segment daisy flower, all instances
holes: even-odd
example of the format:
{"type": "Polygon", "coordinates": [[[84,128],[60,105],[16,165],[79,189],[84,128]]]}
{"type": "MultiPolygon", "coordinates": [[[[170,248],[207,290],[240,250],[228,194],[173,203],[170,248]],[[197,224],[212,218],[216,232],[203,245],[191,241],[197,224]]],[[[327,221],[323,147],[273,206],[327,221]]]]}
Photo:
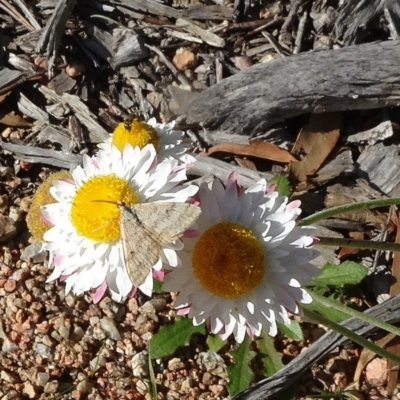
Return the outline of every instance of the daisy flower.
{"type": "MultiPolygon", "coordinates": [[[[92,158],[84,156],[83,167],[77,167],[71,174],[73,179],[55,181],[50,191],[57,202],[41,208],[44,218],[54,226],[43,234],[47,244],[45,248],[53,255],[54,270],[48,280],[60,278],[66,282],[66,292],[72,290],[75,295],[91,290],[94,301],[99,301],[108,287],[114,300],[119,301],[134,290],[126,271],[119,221],[120,213],[118,201],[128,205],[144,202],[184,202],[199,190],[195,185],[180,185],[186,178],[185,168],[177,167],[178,160],[165,160],[158,164],[154,147],[150,144],[141,149],[127,144],[122,152],[113,146],[108,153],[103,152],[92,158]]],[[[163,264],[170,267],[178,266],[179,260],[176,251],[182,249],[182,242],[178,240],[163,247],[162,256],[152,269],[155,276],[162,277],[163,264]]],[[[150,297],[153,287],[152,273],[149,274],[143,284],[139,286],[140,290],[150,297]]]]}
{"type": "Polygon", "coordinates": [[[225,189],[219,180],[214,180],[210,189],[205,183],[201,186],[198,194],[202,213],[197,221],[199,236],[184,239],[184,251],[180,253],[182,264],[164,277],[163,291],[180,292],[174,302],[179,314],[192,318],[195,326],[206,322],[209,330],[225,339],[233,333],[237,342],[242,342],[246,332],[253,338],[259,336],[263,328],[273,337],[277,332],[277,323],[290,324],[288,312],[301,314],[299,303],[311,303],[311,298],[301,286],[310,281],[311,277],[318,273],[318,269],[308,262],[319,253],[309,248],[317,241],[312,235],[313,227],[297,227],[295,222],[301,211],[299,200],[288,203],[288,199],[273,191],[267,191],[267,182],[263,180],[244,191],[231,176],[225,189]]]}
{"type": "Polygon", "coordinates": [[[43,236],[46,231],[52,227],[42,216],[41,207],[48,204],[57,202],[50,193],[50,188],[55,180],[71,179],[71,174],[67,171],[60,171],[51,174],[41,183],[33,197],[26,219],[28,230],[36,240],[43,242],[43,236]]]}
{"type": "Polygon", "coordinates": [[[193,163],[196,159],[187,153],[190,146],[183,141],[184,137],[184,131],[174,130],[175,121],[168,123],[157,123],[156,119],[152,118],[145,123],[138,118],[133,118],[131,121],[118,124],[110,138],[100,145],[100,151],[110,152],[111,146],[116,146],[121,152],[126,143],[142,148],[148,144],[153,144],[156,149],[158,160],[161,161],[164,159],[176,159],[184,163],[193,163]]]}

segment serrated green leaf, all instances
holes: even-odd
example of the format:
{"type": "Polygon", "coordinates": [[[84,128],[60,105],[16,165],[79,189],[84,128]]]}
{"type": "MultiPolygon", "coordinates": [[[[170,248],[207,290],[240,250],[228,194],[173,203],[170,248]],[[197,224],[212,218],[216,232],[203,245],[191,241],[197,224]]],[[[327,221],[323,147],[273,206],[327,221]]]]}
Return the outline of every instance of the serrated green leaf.
{"type": "Polygon", "coordinates": [[[217,352],[226,344],[226,340],[222,340],[219,335],[215,335],[211,334],[207,336],[206,342],[208,346],[210,352],[217,352]]]}
{"type": "Polygon", "coordinates": [[[262,362],[264,363],[265,371],[265,376],[271,376],[281,369],[283,368],[282,358],[282,354],[276,351],[274,342],[274,338],[273,338],[263,331],[260,337],[257,341],[259,345],[262,356],[262,362]]]}
{"type": "Polygon", "coordinates": [[[269,179],[268,184],[275,184],[276,186],[276,191],[282,196],[290,196],[291,194],[291,188],[289,180],[287,177],[281,175],[277,175],[270,180],[269,179]]]}
{"type": "Polygon", "coordinates": [[[329,263],[324,266],[320,275],[315,277],[312,281],[311,285],[319,287],[323,286],[324,287],[342,287],[345,285],[354,285],[358,283],[366,276],[368,272],[367,268],[360,264],[351,261],[347,261],[339,265],[334,265],[329,263]]]}
{"type": "Polygon", "coordinates": [[[250,349],[250,345],[252,342],[250,338],[247,335],[243,341],[236,350],[234,350],[231,354],[234,360],[235,364],[227,368],[228,376],[230,381],[228,385],[228,390],[231,396],[247,388],[248,388],[254,377],[254,374],[249,365],[250,361],[255,357],[256,353],[250,349]]]}
{"type": "Polygon", "coordinates": [[[192,335],[196,333],[205,334],[205,328],[204,324],[198,326],[194,326],[192,320],[188,318],[177,318],[174,324],[172,325],[161,327],[159,331],[154,335],[150,341],[149,349],[150,357],[153,359],[171,355],[180,347],[188,344],[192,335]]]}
{"type": "Polygon", "coordinates": [[[277,322],[277,325],[279,330],[285,337],[298,341],[303,340],[304,337],[301,328],[300,324],[296,321],[295,320],[291,320],[289,325],[287,325],[277,322]]]}

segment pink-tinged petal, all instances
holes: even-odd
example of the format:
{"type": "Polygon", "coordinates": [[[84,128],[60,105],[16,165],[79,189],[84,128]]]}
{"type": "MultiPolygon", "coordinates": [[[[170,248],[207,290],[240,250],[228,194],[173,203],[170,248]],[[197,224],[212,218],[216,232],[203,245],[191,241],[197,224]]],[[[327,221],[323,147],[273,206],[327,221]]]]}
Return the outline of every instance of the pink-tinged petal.
{"type": "Polygon", "coordinates": [[[294,210],[300,208],[301,204],[301,201],[299,200],[295,200],[291,202],[286,205],[286,209],[287,211],[292,210],[294,210]]]}
{"type": "Polygon", "coordinates": [[[65,281],[71,276],[73,275],[71,274],[64,274],[66,275],[61,275],[59,279],[61,282],[65,281]]]}
{"type": "Polygon", "coordinates": [[[172,173],[174,173],[178,172],[182,170],[186,170],[187,168],[186,169],[186,164],[183,164],[175,166],[172,170],[172,173]]]}
{"type": "Polygon", "coordinates": [[[165,272],[162,270],[158,271],[153,269],[153,278],[157,280],[162,282],[163,281],[165,276],[165,272]]]}
{"type": "Polygon", "coordinates": [[[232,183],[236,184],[239,188],[240,187],[239,180],[239,175],[234,171],[230,173],[227,179],[227,186],[232,183]]]}
{"type": "Polygon", "coordinates": [[[177,315],[181,316],[185,316],[185,315],[189,314],[191,307],[189,306],[181,308],[180,308],[175,311],[177,311],[177,315]]]}
{"type": "Polygon", "coordinates": [[[130,298],[134,297],[138,289],[136,289],[138,288],[134,286],[130,292],[128,293],[128,297],[130,298]]]}
{"type": "Polygon", "coordinates": [[[308,247],[314,246],[318,244],[319,244],[320,240],[318,237],[316,237],[312,236],[313,240],[313,243],[309,246],[308,247]]]}
{"type": "Polygon", "coordinates": [[[273,184],[269,185],[266,189],[266,193],[270,193],[275,192],[276,188],[277,188],[277,184],[273,184]]]}
{"type": "Polygon", "coordinates": [[[245,188],[240,185],[239,180],[239,175],[235,172],[231,172],[233,173],[230,173],[227,180],[226,187],[226,188],[228,192],[232,185],[233,185],[236,187],[237,195],[240,196],[244,193],[245,189],[245,188]]]}
{"type": "Polygon", "coordinates": [[[194,195],[193,195],[189,202],[190,203],[191,203],[198,206],[201,204],[200,191],[199,191],[194,195]]]}
{"type": "Polygon", "coordinates": [[[197,229],[189,229],[185,231],[182,237],[188,239],[186,238],[191,238],[198,237],[199,235],[199,233],[197,229]]]}
{"type": "Polygon", "coordinates": [[[130,298],[134,297],[137,292],[138,288],[137,287],[133,287],[131,291],[129,292],[128,297],[130,298]]]}
{"type": "Polygon", "coordinates": [[[41,216],[41,221],[50,226],[54,226],[54,224],[53,224],[47,219],[42,215],[41,216]]]}
{"type": "Polygon", "coordinates": [[[57,253],[54,257],[54,263],[55,267],[60,266],[62,265],[66,258],[65,256],[58,254],[57,253]]]}
{"type": "Polygon", "coordinates": [[[105,280],[100,286],[95,289],[92,289],[91,293],[90,294],[92,298],[94,304],[97,304],[103,297],[106,291],[108,286],[105,280]]]}

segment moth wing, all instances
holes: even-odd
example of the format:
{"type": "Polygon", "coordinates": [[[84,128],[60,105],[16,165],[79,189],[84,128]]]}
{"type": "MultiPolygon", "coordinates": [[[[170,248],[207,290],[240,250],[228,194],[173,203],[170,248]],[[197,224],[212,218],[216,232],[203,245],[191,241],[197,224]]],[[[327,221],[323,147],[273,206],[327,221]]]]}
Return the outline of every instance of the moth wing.
{"type": "Polygon", "coordinates": [[[123,247],[126,269],[129,277],[136,288],[143,283],[150,272],[161,256],[162,247],[160,243],[154,238],[148,232],[137,220],[128,207],[121,206],[120,229],[121,236],[123,247]]]}
{"type": "Polygon", "coordinates": [[[188,203],[166,202],[161,202],[159,203],[139,203],[132,206],[133,212],[136,213],[138,219],[143,226],[149,233],[156,240],[162,245],[178,239],[197,219],[201,213],[201,209],[198,207],[188,203]]]}

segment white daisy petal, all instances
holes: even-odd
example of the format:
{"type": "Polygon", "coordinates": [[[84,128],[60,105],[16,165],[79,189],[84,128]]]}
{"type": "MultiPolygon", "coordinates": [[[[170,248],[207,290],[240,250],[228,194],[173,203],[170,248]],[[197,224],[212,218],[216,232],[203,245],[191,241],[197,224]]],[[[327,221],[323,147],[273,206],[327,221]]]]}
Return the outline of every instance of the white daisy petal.
{"type": "Polygon", "coordinates": [[[277,335],[277,321],[286,324],[290,323],[289,312],[301,314],[300,303],[309,303],[312,299],[301,286],[306,283],[319,271],[308,262],[319,254],[309,247],[314,244],[313,229],[308,227],[304,230],[296,226],[295,222],[301,210],[298,202],[288,203],[288,199],[272,191],[266,192],[267,184],[264,179],[243,192],[232,178],[225,189],[219,181],[214,181],[210,189],[205,183],[200,187],[199,197],[202,214],[197,222],[199,237],[183,239],[185,246],[180,258],[182,263],[165,276],[164,290],[180,292],[175,302],[176,307],[188,307],[188,317],[193,318],[195,325],[205,320],[209,330],[225,338],[232,334],[237,342],[243,342],[246,332],[253,338],[260,335],[263,328],[271,335],[277,335]]]}

